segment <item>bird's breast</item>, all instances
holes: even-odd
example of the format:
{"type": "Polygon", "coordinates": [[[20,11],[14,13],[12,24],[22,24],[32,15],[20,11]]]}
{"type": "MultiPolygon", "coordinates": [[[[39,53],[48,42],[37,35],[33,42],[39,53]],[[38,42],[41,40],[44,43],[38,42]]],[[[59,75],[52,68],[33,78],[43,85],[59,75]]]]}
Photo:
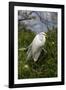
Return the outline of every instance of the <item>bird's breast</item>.
{"type": "Polygon", "coordinates": [[[41,46],[43,46],[44,45],[46,40],[44,35],[38,36],[39,39],[38,39],[41,46]]]}
{"type": "Polygon", "coordinates": [[[40,48],[44,45],[44,41],[46,40],[40,40],[38,36],[38,34],[34,39],[32,43],[32,51],[33,53],[38,51],[40,49],[42,49],[40,48]]]}

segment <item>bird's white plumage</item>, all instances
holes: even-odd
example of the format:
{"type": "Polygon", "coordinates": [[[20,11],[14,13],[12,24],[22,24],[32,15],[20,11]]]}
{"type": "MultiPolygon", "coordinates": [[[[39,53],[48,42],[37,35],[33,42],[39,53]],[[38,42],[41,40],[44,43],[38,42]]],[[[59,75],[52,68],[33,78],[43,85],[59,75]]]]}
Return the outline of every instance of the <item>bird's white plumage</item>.
{"type": "Polygon", "coordinates": [[[44,32],[40,32],[42,33],[37,34],[32,42],[29,47],[27,53],[27,59],[29,59],[32,55],[33,60],[36,62],[38,59],[42,50],[42,46],[45,44],[46,38],[45,39],[46,34],[44,32]]]}

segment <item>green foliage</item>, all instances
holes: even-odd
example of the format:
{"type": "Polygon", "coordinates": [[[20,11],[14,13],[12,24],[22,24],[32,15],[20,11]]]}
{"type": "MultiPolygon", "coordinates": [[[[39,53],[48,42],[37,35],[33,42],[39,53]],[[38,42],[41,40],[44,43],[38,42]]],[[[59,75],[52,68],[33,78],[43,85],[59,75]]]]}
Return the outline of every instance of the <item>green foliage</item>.
{"type": "MultiPolygon", "coordinates": [[[[18,51],[18,77],[19,79],[30,78],[40,78],[53,77],[57,77],[57,29],[52,28],[54,29],[52,30],[48,30],[47,35],[46,42],[44,48],[46,49],[47,53],[46,53],[43,51],[42,51],[40,56],[37,62],[34,62],[32,59],[27,61],[26,58],[26,51],[18,51]]],[[[30,44],[34,38],[35,37],[35,33],[31,31],[26,29],[27,28],[23,28],[19,30],[18,35],[18,48],[26,47],[30,45],[30,44]]]]}

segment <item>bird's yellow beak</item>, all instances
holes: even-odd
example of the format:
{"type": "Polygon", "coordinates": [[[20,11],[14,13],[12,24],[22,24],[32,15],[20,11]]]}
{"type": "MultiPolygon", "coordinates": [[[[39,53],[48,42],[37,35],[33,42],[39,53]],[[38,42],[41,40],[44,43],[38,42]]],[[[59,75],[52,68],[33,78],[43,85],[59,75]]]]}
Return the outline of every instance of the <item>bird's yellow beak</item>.
{"type": "Polygon", "coordinates": [[[44,33],[44,36],[47,37],[47,35],[48,34],[44,33]]]}

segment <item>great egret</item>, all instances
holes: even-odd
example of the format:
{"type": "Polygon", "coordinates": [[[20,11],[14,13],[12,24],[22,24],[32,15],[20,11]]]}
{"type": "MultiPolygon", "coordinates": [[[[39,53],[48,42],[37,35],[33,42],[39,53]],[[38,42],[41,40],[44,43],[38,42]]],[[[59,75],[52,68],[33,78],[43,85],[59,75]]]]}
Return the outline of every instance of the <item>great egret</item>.
{"type": "Polygon", "coordinates": [[[43,47],[45,43],[46,41],[46,33],[42,32],[38,33],[40,34],[37,34],[32,42],[28,47],[27,54],[27,60],[28,60],[32,57],[35,63],[37,61],[41,53],[42,49],[42,47],[44,51],[46,51],[43,47]]]}

